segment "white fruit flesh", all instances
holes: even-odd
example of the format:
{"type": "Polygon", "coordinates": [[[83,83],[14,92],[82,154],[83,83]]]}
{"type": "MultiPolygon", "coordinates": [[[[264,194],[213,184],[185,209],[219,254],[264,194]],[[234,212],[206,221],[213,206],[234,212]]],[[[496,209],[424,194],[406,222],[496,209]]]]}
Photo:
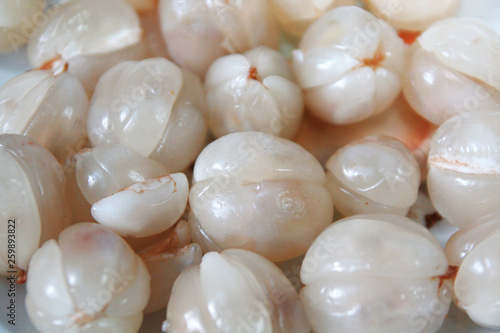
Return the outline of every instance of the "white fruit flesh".
{"type": "Polygon", "coordinates": [[[89,203],[93,204],[98,201],[119,191],[124,188],[143,181],[160,177],[168,174],[168,172],[162,165],[155,161],[142,156],[126,147],[119,145],[106,145],[97,147],[91,150],[84,151],[75,156],[76,160],[76,177],[79,188],[89,203]]]}
{"type": "Polygon", "coordinates": [[[185,175],[181,173],[177,173],[149,180],[129,186],[95,203],[92,207],[92,216],[100,223],[108,227],[122,236],[143,237],[151,236],[162,232],[168,229],[177,222],[184,212],[187,203],[189,187],[187,179],[185,175]]]}

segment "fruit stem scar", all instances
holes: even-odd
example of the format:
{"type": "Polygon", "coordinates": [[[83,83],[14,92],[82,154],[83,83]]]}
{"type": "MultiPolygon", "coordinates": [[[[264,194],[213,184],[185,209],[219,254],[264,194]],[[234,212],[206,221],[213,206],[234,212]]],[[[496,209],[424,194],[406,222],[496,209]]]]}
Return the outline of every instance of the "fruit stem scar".
{"type": "Polygon", "coordinates": [[[95,315],[92,315],[80,310],[79,310],[71,316],[71,319],[73,323],[79,326],[83,326],[89,323],[95,319],[95,315]]]}
{"type": "Polygon", "coordinates": [[[69,65],[67,62],[63,62],[62,57],[61,55],[57,55],[57,56],[46,62],[39,67],[37,68],[40,70],[54,70],[54,75],[58,75],[67,71],[69,67],[69,65]]]}
{"type": "Polygon", "coordinates": [[[426,227],[429,228],[430,228],[435,224],[441,220],[442,220],[442,216],[437,212],[436,212],[429,214],[425,215],[425,219],[426,227]]]}
{"type": "Polygon", "coordinates": [[[374,69],[375,69],[382,66],[382,62],[385,60],[385,56],[384,53],[379,50],[377,50],[372,58],[369,59],[367,58],[362,59],[362,66],[365,67],[371,67],[374,69]]]}
{"type": "Polygon", "coordinates": [[[259,75],[256,67],[250,67],[249,72],[248,79],[252,79],[255,80],[260,81],[260,77],[259,75]]]}
{"type": "Polygon", "coordinates": [[[450,265],[446,273],[440,276],[433,277],[432,279],[440,279],[438,291],[441,288],[444,281],[448,280],[452,282],[454,282],[455,279],[457,275],[459,268],[458,266],[454,266],[450,265]]]}
{"type": "Polygon", "coordinates": [[[16,282],[19,284],[24,284],[26,282],[27,276],[27,272],[25,270],[18,268],[17,269],[17,275],[16,282]]]}
{"type": "Polygon", "coordinates": [[[406,43],[404,44],[410,45],[414,43],[419,36],[420,36],[421,32],[418,32],[401,30],[398,33],[399,37],[406,43]]]}

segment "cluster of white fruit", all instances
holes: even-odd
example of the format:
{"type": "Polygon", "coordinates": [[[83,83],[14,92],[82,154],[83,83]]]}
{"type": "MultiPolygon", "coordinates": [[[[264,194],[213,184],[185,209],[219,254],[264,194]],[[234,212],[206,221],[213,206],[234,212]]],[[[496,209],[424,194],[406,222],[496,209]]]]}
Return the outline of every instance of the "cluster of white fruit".
{"type": "Polygon", "coordinates": [[[172,332],[437,332],[445,320],[452,298],[478,325],[500,330],[500,36],[479,19],[453,18],[460,1],[367,0],[364,9],[353,0],[127,0],[71,0],[45,8],[43,1],[0,0],[0,52],[10,51],[27,42],[28,59],[34,69],[11,79],[0,90],[0,275],[16,269],[19,281],[27,280],[26,308],[33,325],[42,332],[138,332],[144,314],[168,307],[163,329],[172,332]],[[423,183],[438,213],[460,229],[443,248],[426,228],[408,219],[423,183]],[[278,266],[289,260],[301,260],[299,293],[278,266]],[[281,36],[297,42],[293,52],[277,52],[281,36]],[[9,220],[16,220],[16,249],[9,245],[9,220]],[[421,34],[410,47],[408,38],[421,34]]]}

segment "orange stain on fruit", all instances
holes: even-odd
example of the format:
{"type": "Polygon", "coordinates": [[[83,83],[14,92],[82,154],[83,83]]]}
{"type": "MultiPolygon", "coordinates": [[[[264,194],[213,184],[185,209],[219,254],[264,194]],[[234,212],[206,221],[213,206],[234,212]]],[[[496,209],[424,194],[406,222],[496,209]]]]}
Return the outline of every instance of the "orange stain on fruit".
{"type": "Polygon", "coordinates": [[[455,266],[449,266],[449,267],[446,273],[440,276],[434,278],[438,278],[440,281],[438,290],[441,288],[444,282],[444,281],[449,280],[453,282],[454,282],[458,273],[459,267],[455,266]]]}
{"type": "Polygon", "coordinates": [[[400,30],[398,33],[399,37],[408,45],[410,45],[414,43],[419,36],[420,36],[421,32],[416,32],[400,30]]]}
{"type": "Polygon", "coordinates": [[[63,61],[61,55],[59,55],[54,58],[46,62],[39,67],[37,68],[40,70],[51,70],[58,69],[58,73],[66,72],[67,71],[69,66],[67,62],[62,63],[63,61]]]}
{"type": "Polygon", "coordinates": [[[248,79],[252,79],[255,80],[260,81],[260,79],[258,73],[257,68],[253,67],[250,67],[248,78],[248,79]]]}
{"type": "Polygon", "coordinates": [[[368,59],[363,59],[363,66],[368,67],[375,69],[382,66],[382,62],[385,60],[385,56],[381,51],[377,51],[373,57],[368,59]]]}
{"type": "Polygon", "coordinates": [[[24,270],[17,268],[17,276],[16,280],[17,284],[24,284],[26,282],[27,276],[27,272],[24,270]]]}

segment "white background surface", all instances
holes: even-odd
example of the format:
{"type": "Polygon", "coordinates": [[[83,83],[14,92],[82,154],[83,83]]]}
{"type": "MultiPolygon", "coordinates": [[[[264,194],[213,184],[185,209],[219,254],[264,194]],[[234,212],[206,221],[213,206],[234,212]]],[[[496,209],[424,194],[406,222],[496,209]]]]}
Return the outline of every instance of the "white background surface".
{"type": "MultiPolygon", "coordinates": [[[[5,277],[0,277],[0,333],[18,332],[27,333],[37,332],[30,323],[23,306],[25,294],[25,286],[18,286],[16,293],[16,327],[7,324],[6,309],[9,300],[7,296],[8,282],[5,277]]],[[[463,0],[462,7],[458,16],[472,16],[482,18],[500,33],[500,0],[463,0]]],[[[444,333],[489,333],[494,331],[481,328],[470,321],[465,314],[452,305],[444,326],[439,332],[444,333]]],[[[21,49],[20,51],[5,55],[0,55],[0,85],[3,85],[9,79],[18,74],[30,69],[25,53],[25,49],[21,49]]],[[[158,312],[145,316],[142,333],[161,332],[161,324],[165,317],[165,310],[160,310],[158,312]]],[[[432,231],[443,245],[455,229],[443,222],[433,227],[432,231]]]]}

